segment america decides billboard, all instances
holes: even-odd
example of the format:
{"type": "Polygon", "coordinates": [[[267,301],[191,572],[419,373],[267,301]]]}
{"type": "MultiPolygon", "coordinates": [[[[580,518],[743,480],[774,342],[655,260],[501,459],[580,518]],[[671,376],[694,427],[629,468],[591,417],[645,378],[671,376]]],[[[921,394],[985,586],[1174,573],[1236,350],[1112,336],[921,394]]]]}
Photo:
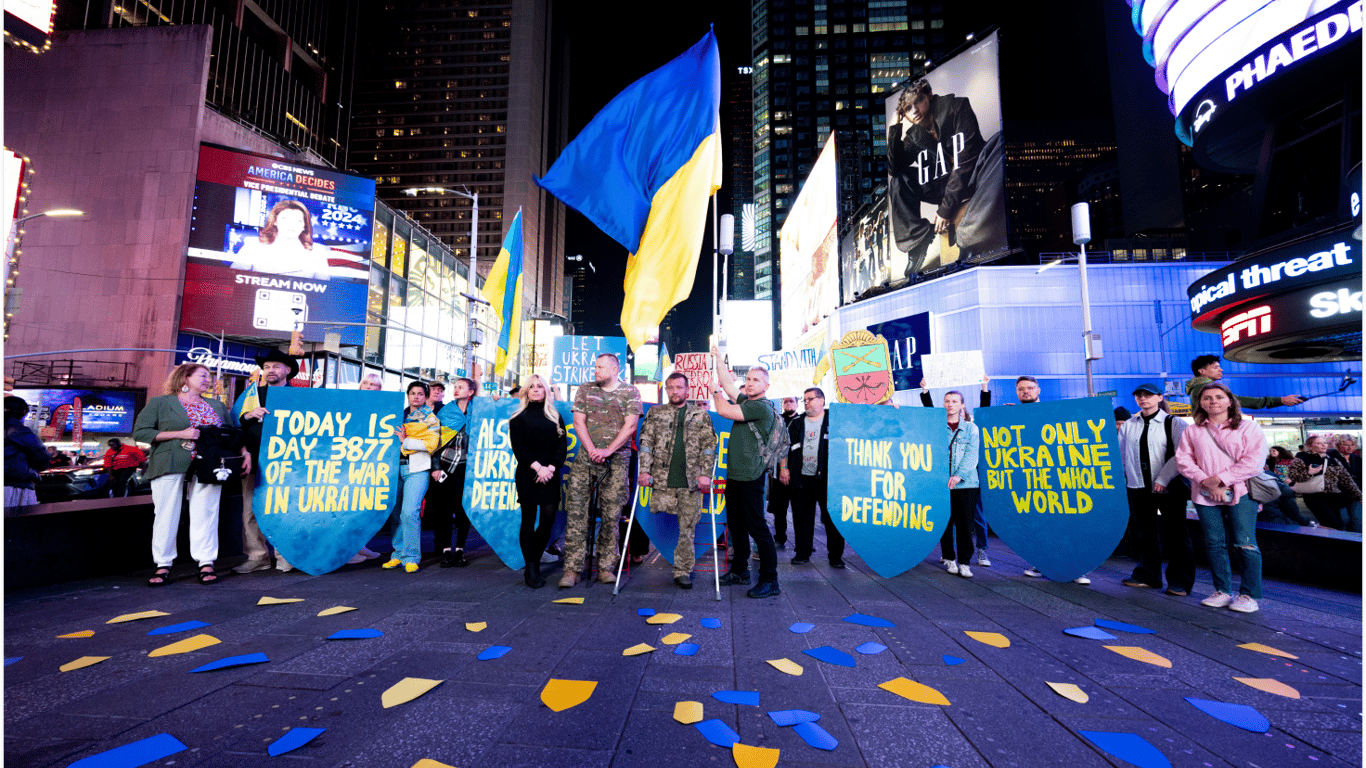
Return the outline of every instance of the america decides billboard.
{"type": "Polygon", "coordinates": [[[340,331],[342,344],[363,344],[363,326],[327,327],[319,322],[364,323],[368,286],[375,187],[372,179],[203,144],[201,148],[186,268],[181,329],[258,338],[287,339],[297,327],[306,341],[321,341],[328,330],[340,331]]]}

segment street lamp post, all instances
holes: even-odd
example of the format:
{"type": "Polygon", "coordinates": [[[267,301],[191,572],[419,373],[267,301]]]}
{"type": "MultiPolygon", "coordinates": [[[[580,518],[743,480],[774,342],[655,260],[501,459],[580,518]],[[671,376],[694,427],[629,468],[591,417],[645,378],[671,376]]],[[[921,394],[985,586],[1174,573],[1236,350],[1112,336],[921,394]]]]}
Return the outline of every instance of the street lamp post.
{"type": "Polygon", "coordinates": [[[80,217],[85,215],[83,211],[72,209],[53,209],[44,212],[16,218],[12,223],[7,236],[5,256],[7,274],[4,294],[5,300],[4,309],[5,317],[4,328],[5,336],[8,337],[9,318],[16,309],[17,299],[12,306],[11,296],[21,296],[13,293],[16,289],[15,283],[17,278],[17,253],[16,246],[21,224],[30,220],[48,216],[55,217],[80,217]]]}
{"type": "Polygon", "coordinates": [[[472,204],[470,239],[468,292],[464,294],[467,300],[467,339],[465,347],[465,361],[466,373],[471,379],[475,379],[474,370],[475,303],[483,303],[474,295],[477,282],[477,232],[479,213],[478,193],[462,191],[443,187],[414,187],[403,190],[404,194],[414,197],[420,192],[452,194],[470,199],[472,204]]]}
{"type": "Polygon", "coordinates": [[[1089,203],[1082,202],[1071,206],[1073,242],[1080,246],[1079,267],[1080,293],[1082,313],[1086,376],[1088,396],[1094,396],[1094,390],[1092,374],[1092,360],[1100,357],[1099,351],[1096,347],[1092,331],[1087,275],[1086,243],[1091,241],[1091,231],[1089,219],[1089,203]]]}

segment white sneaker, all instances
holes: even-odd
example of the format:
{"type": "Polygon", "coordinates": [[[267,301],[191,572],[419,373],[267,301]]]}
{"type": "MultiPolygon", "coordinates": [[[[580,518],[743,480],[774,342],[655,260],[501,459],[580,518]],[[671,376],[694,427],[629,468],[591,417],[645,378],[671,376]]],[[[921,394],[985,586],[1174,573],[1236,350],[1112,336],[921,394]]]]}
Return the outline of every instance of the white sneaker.
{"type": "Polygon", "coordinates": [[[992,567],[986,550],[978,550],[977,555],[977,565],[984,567],[992,567]]]}
{"type": "Polygon", "coordinates": [[[1074,583],[1081,585],[1091,585],[1091,579],[1087,576],[1082,576],[1075,579],[1074,583]]]}
{"type": "Polygon", "coordinates": [[[960,566],[954,561],[949,561],[946,567],[948,573],[956,575],[960,573],[960,566]]]}
{"type": "Polygon", "coordinates": [[[1240,595],[1228,606],[1230,610],[1242,613],[1252,613],[1258,611],[1259,607],[1256,600],[1247,595],[1240,595]]]}
{"type": "Polygon", "coordinates": [[[964,578],[971,579],[973,574],[968,564],[963,564],[958,567],[958,575],[964,578]]]}
{"type": "Polygon", "coordinates": [[[1040,578],[1043,574],[1032,566],[1028,566],[1023,572],[1024,575],[1035,578],[1040,578]]]}
{"type": "Polygon", "coordinates": [[[945,558],[941,558],[941,566],[947,568],[951,563],[956,562],[945,558]]]}
{"type": "Polygon", "coordinates": [[[1222,608],[1227,606],[1233,601],[1233,597],[1226,593],[1217,591],[1201,601],[1201,605],[1214,608],[1222,608]]]}

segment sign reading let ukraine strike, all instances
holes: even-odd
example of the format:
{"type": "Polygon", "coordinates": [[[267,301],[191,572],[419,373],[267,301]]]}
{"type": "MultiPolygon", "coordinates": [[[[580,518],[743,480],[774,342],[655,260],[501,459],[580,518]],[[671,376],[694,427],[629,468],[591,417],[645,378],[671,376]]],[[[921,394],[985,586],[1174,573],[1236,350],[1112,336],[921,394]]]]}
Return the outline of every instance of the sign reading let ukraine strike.
{"type": "Polygon", "coordinates": [[[1128,504],[1110,398],[1100,397],[978,409],[974,417],[981,430],[981,459],[978,466],[984,515],[990,526],[1008,546],[1051,579],[1067,582],[1091,571],[1111,554],[1128,526],[1128,504]]]}
{"type": "Polygon", "coordinates": [[[313,576],[329,572],[343,565],[379,531],[394,506],[400,455],[394,428],[402,423],[403,398],[399,393],[275,387],[270,390],[269,409],[264,421],[259,456],[261,468],[252,503],[259,527],[278,552],[294,565],[313,576]]]}
{"type": "Polygon", "coordinates": [[[942,410],[834,403],[830,407],[828,510],[840,533],[876,573],[885,578],[896,577],[924,559],[937,544],[950,517],[945,423],[942,410]]]}

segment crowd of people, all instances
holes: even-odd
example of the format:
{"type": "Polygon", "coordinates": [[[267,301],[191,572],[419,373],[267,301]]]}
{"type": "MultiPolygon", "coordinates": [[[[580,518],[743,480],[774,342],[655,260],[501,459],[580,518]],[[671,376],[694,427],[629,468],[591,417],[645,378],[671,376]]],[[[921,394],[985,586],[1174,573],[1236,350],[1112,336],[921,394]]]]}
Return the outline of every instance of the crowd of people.
{"type": "MultiPolygon", "coordinates": [[[[1301,397],[1247,398],[1225,386],[1218,357],[1206,355],[1191,362],[1192,424],[1171,414],[1161,386],[1144,382],[1132,392],[1138,413],[1116,408],[1119,451],[1129,502],[1128,544],[1138,563],[1123,584],[1187,597],[1194,589],[1195,557],[1185,512],[1190,500],[1199,519],[1216,591],[1201,604],[1253,613],[1261,596],[1262,557],[1256,541],[1257,520],[1361,531],[1361,455],[1352,437],[1312,435],[1296,454],[1281,446],[1268,447],[1263,431],[1243,409],[1297,405],[1301,397]],[[1236,598],[1232,581],[1235,567],[1240,577],[1236,598]]],[[[563,494],[566,522],[560,588],[570,588],[594,565],[599,583],[614,584],[620,551],[619,530],[632,482],[649,493],[650,511],[677,516],[679,532],[672,573],[679,589],[691,589],[695,530],[714,476],[719,441],[705,403],[688,401],[688,376],[677,371],[664,380],[665,401],[645,413],[638,390],[620,381],[618,357],[607,353],[595,359],[594,380],[578,386],[571,409],[579,451],[568,460],[568,431],[555,404],[555,387],[537,375],[512,393],[519,401],[508,427],[521,513],[519,539],[527,587],[546,586],[540,570],[563,494]],[[594,512],[601,516],[590,562],[588,547],[594,512]]],[[[152,587],[170,580],[182,503],[189,494],[190,548],[202,584],[217,583],[219,499],[224,482],[241,482],[244,562],[232,570],[241,574],[272,568],[272,548],[256,522],[251,500],[258,477],[261,433],[272,387],[284,386],[299,373],[297,360],[276,350],[260,361],[262,381],[230,407],[210,397],[212,372],[193,362],[175,367],[163,389],[137,416],[132,438],[150,451],[112,439],[104,458],[112,494],[126,493],[134,471],[144,466],[154,501],[152,587]],[[226,471],[217,481],[196,462],[208,451],[226,471]]],[[[758,598],[780,595],[776,553],[788,543],[790,508],[794,566],[812,561],[817,506],[826,537],[829,566],[844,569],[845,542],[826,507],[830,418],[824,392],[817,386],[783,400],[780,413],[767,398],[768,371],[751,367],[741,384],[720,365],[710,410],[735,423],[729,438],[724,496],[728,516],[729,570],[719,579],[722,585],[750,585],[751,540],[759,575],[747,595],[758,598]]],[[[411,382],[406,388],[390,557],[383,569],[420,570],[423,510],[430,522],[441,567],[463,567],[471,523],[463,504],[470,401],[478,394],[476,382],[463,377],[450,383],[453,401],[445,402],[446,383],[411,382]]],[[[972,579],[972,565],[991,566],[978,474],[980,435],[963,392],[949,391],[942,398],[951,513],[940,540],[940,562],[950,573],[972,579]]],[[[34,433],[22,424],[29,407],[20,398],[6,397],[5,506],[36,503],[32,486],[52,458],[34,433]]],[[[1039,403],[1040,387],[1032,376],[1019,376],[1015,384],[1018,404],[1039,403]]],[[[360,382],[360,390],[382,390],[381,377],[371,373],[360,382]]],[[[992,404],[988,382],[983,378],[978,406],[992,404]]],[[[283,572],[294,568],[276,551],[273,566],[283,572]]],[[[351,564],[381,556],[362,548],[351,564]]],[[[922,404],[934,406],[922,381],[922,404]]],[[[1024,574],[1042,576],[1030,565],[1024,574]]]]}

